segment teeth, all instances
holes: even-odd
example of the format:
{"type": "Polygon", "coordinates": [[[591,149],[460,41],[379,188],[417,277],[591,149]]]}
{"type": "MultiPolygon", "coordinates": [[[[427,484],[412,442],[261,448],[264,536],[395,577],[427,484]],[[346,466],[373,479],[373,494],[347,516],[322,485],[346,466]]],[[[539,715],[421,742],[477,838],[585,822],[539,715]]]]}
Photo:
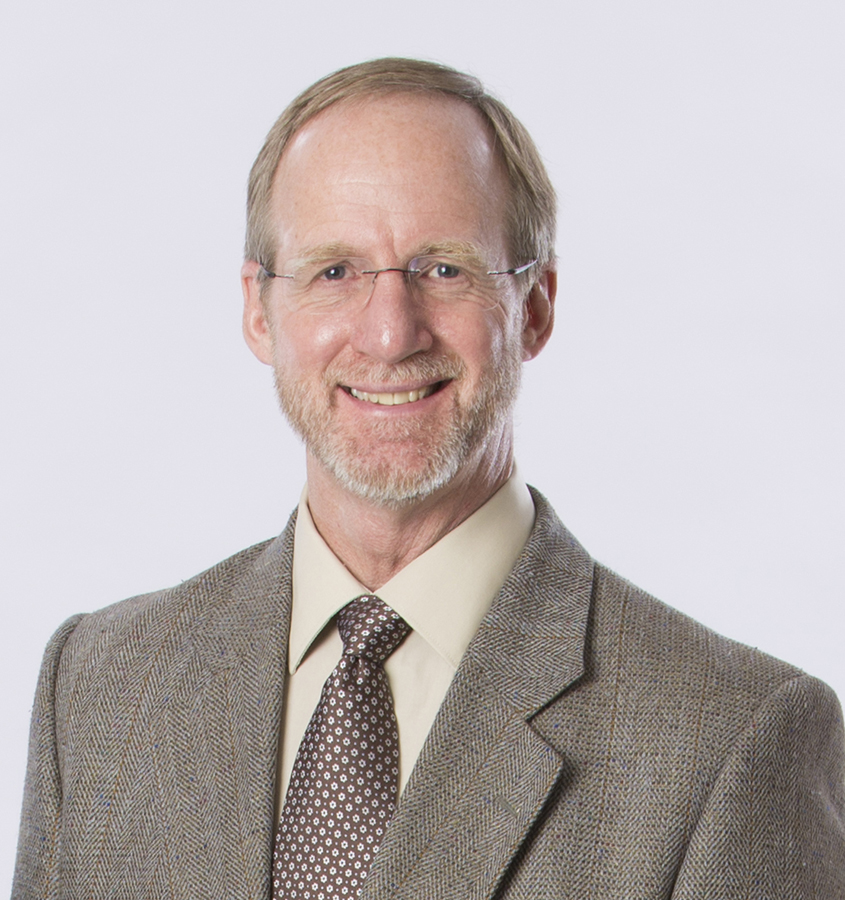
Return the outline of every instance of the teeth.
{"type": "Polygon", "coordinates": [[[432,385],[419,390],[415,390],[403,392],[385,393],[370,393],[349,388],[350,393],[356,398],[360,400],[376,404],[385,405],[400,405],[417,401],[430,395],[434,390],[434,386],[432,385]]]}

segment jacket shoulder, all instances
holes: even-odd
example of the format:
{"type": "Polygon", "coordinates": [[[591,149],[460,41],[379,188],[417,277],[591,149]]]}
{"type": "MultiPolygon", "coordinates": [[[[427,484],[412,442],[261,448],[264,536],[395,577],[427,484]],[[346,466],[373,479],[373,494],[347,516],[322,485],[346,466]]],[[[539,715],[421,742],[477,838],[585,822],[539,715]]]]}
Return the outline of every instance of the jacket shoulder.
{"type": "Polygon", "coordinates": [[[660,688],[685,695],[706,685],[709,691],[728,692],[736,701],[743,698],[751,705],[790,680],[806,675],[800,669],[765,653],[719,634],[634,585],[603,565],[595,563],[591,637],[595,652],[591,655],[595,666],[613,666],[619,673],[626,672],[644,679],[653,689],[660,688]]]}
{"type": "Polygon", "coordinates": [[[165,618],[185,604],[200,598],[213,601],[214,596],[223,593],[240,579],[273,541],[267,540],[245,549],[174,586],[126,598],[95,611],[75,616],[77,625],[69,642],[70,646],[84,642],[95,634],[100,635],[106,632],[119,632],[141,619],[157,615],[165,618]]]}
{"type": "Polygon", "coordinates": [[[531,577],[521,580],[520,591],[536,583],[543,600],[538,620],[547,621],[571,602],[573,579],[580,579],[585,595],[579,614],[583,616],[584,682],[617,682],[620,690],[638,685],[653,695],[693,691],[706,682],[712,690],[736,691],[750,701],[805,673],[796,667],[719,634],[658,599],[592,558],[560,521],[548,502],[538,491],[532,491],[537,512],[534,532],[521,562],[531,577]]]}
{"type": "Polygon", "coordinates": [[[142,659],[150,659],[165,647],[175,653],[180,642],[183,652],[199,634],[205,645],[220,637],[221,653],[238,654],[240,647],[222,640],[224,633],[239,634],[246,618],[267,615],[265,608],[289,599],[290,572],[292,563],[293,517],[281,536],[249,547],[189,579],[169,588],[128,598],[99,610],[71,618],[60,630],[62,639],[55,649],[62,655],[57,672],[57,699],[79,694],[80,684],[99,672],[99,677],[140,670],[142,659]]]}

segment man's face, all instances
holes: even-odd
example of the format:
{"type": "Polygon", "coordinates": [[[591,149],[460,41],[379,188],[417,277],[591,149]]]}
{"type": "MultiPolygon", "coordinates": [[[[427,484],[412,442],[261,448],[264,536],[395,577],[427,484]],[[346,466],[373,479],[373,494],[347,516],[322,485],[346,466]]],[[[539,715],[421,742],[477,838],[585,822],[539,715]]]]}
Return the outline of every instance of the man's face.
{"type": "MultiPolygon", "coordinates": [[[[382,504],[400,505],[430,495],[459,475],[510,449],[512,415],[522,360],[534,354],[523,339],[524,303],[513,277],[497,277],[490,304],[469,301],[438,305],[419,303],[401,272],[380,273],[367,301],[330,311],[296,307],[290,303],[291,282],[273,278],[257,302],[256,264],[245,264],[246,338],[260,359],[273,365],[281,406],[295,430],[303,437],[310,457],[344,489],[382,504]]],[[[335,104],[313,119],[296,136],[282,157],[274,182],[273,215],[277,238],[276,273],[285,274],[305,259],[365,258],[374,268],[407,267],[409,260],[438,248],[458,245],[474,249],[483,267],[498,271],[527,261],[509,259],[503,225],[508,184],[478,113],[459,101],[406,95],[335,104]]]]}

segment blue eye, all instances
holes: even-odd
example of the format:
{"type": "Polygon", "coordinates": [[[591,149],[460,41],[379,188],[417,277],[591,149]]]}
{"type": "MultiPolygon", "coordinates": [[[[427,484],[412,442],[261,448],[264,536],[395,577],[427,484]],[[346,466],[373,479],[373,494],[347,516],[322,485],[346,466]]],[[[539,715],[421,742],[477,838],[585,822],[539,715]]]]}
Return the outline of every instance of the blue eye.
{"type": "Polygon", "coordinates": [[[333,281],[341,280],[347,275],[346,266],[342,265],[337,265],[331,267],[324,271],[323,276],[328,280],[335,280],[333,281]]]}
{"type": "Polygon", "coordinates": [[[445,278],[449,279],[459,277],[461,273],[460,269],[453,265],[446,263],[437,263],[431,273],[437,278],[445,278]]]}

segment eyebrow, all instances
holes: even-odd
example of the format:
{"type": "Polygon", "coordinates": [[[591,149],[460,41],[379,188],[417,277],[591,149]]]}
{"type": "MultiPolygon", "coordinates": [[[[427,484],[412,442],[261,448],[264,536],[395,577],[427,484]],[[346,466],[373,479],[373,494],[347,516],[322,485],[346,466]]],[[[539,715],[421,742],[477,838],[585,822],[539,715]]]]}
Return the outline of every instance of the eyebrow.
{"type": "Polygon", "coordinates": [[[330,242],[305,248],[302,252],[291,258],[289,264],[294,263],[301,264],[341,258],[364,258],[351,245],[339,242],[330,242]]]}
{"type": "MultiPolygon", "coordinates": [[[[487,260],[480,247],[472,242],[453,240],[444,240],[425,245],[416,250],[409,259],[427,256],[446,256],[481,268],[487,265],[487,260]]],[[[349,244],[341,242],[329,242],[304,248],[302,252],[289,260],[286,265],[299,265],[344,258],[367,259],[366,255],[349,244]]]]}
{"type": "Polygon", "coordinates": [[[424,256],[446,256],[482,269],[487,266],[487,259],[479,246],[471,242],[448,240],[428,245],[415,254],[415,257],[424,256]]]}

